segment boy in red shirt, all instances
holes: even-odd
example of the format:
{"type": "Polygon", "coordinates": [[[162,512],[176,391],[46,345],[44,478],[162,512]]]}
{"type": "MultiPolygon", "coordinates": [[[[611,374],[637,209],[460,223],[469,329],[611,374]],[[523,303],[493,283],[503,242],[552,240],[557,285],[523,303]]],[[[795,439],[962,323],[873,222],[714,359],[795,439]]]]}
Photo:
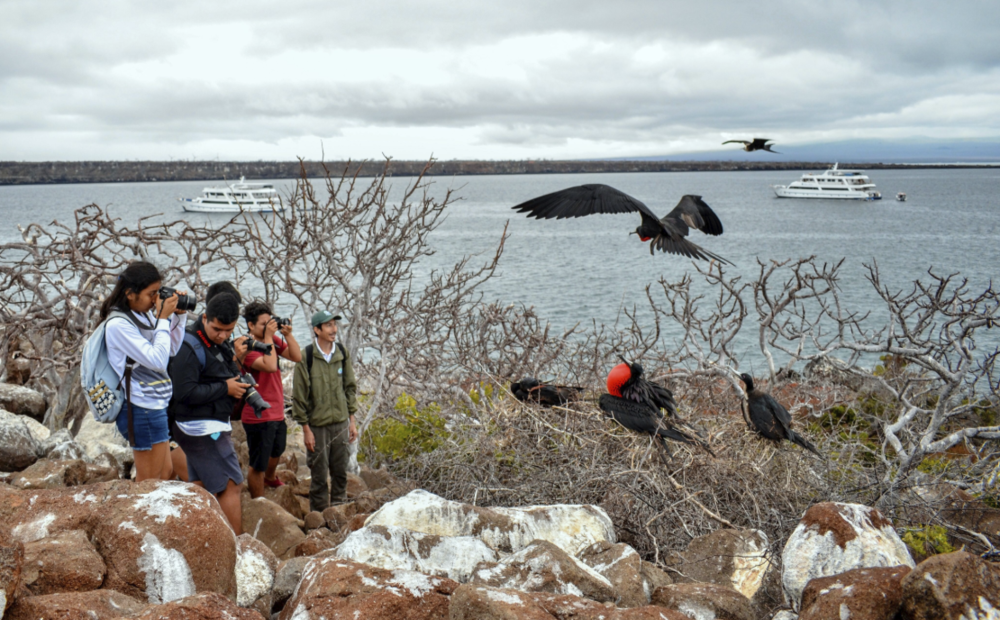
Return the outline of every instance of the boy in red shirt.
{"type": "Polygon", "coordinates": [[[299,362],[301,358],[300,348],[292,333],[291,324],[280,326],[280,332],[283,338],[276,335],[279,329],[268,304],[262,301],[254,301],[245,306],[243,315],[251,336],[266,345],[273,345],[269,354],[250,350],[242,361],[243,367],[248,370],[257,382],[256,390],[272,407],[264,411],[259,419],[251,406],[246,405],[242,412],[242,422],[248,441],[250,470],[247,477],[251,498],[261,497],[264,493],[264,485],[275,487],[282,486],[282,482],[275,478],[275,470],[281,455],[285,450],[287,429],[284,417],[284,398],[282,381],[277,359],[279,355],[293,362],[299,362]]]}

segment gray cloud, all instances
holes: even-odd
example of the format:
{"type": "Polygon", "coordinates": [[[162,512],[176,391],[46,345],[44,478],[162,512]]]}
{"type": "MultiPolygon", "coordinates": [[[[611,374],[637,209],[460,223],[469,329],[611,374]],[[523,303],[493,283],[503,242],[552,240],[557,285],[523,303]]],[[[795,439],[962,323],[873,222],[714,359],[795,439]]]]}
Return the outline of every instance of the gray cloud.
{"type": "Polygon", "coordinates": [[[307,141],[332,140],[333,156],[370,156],[347,151],[370,135],[382,141],[369,148],[408,157],[415,140],[430,140],[419,149],[446,157],[482,156],[494,145],[498,155],[591,157],[634,150],[636,154],[716,146],[721,135],[767,131],[787,142],[855,136],[864,131],[903,136],[949,132],[1000,135],[992,110],[1000,95],[1000,4],[984,2],[941,9],[927,2],[843,2],[832,5],[790,0],[769,3],[575,2],[460,3],[431,0],[419,4],[386,0],[341,4],[296,0],[280,4],[253,2],[237,4],[180,2],[154,6],[137,3],[7,2],[0,30],[0,144],[0,159],[61,158],[87,135],[102,153],[176,153],[185,150],[246,158],[313,154],[286,151],[307,141]]]}

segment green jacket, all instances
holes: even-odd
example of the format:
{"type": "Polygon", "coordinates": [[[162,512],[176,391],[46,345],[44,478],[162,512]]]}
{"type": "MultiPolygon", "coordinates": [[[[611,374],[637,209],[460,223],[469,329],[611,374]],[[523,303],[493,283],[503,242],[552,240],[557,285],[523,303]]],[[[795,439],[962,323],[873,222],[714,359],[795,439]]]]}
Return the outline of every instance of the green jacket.
{"type": "Polygon", "coordinates": [[[346,421],[349,415],[354,415],[357,409],[356,393],[357,389],[351,358],[346,350],[335,345],[330,362],[326,362],[319,349],[314,343],[311,376],[305,358],[296,364],[293,377],[293,401],[292,416],[300,424],[320,427],[346,421]]]}

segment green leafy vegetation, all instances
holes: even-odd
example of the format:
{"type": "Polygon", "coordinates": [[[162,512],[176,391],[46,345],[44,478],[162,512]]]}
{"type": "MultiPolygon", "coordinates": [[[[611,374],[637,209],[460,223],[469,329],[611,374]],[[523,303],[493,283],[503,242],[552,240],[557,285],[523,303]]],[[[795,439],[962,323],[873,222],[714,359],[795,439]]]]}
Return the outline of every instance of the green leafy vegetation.
{"type": "Polygon", "coordinates": [[[917,467],[918,471],[931,475],[939,475],[944,473],[951,467],[952,463],[950,459],[938,457],[925,457],[917,467]]]}
{"type": "MultiPolygon", "coordinates": [[[[422,408],[418,407],[416,399],[404,393],[397,400],[394,407],[395,416],[382,418],[374,421],[368,428],[362,441],[367,456],[397,460],[418,454],[432,452],[450,437],[445,418],[440,415],[441,409],[435,402],[422,408]]],[[[359,455],[359,460],[364,460],[363,455],[359,455]]]]}
{"type": "Polygon", "coordinates": [[[910,528],[905,530],[901,538],[903,542],[907,545],[915,557],[923,557],[946,553],[952,553],[954,549],[947,539],[947,531],[945,527],[928,525],[920,528],[910,528]]]}

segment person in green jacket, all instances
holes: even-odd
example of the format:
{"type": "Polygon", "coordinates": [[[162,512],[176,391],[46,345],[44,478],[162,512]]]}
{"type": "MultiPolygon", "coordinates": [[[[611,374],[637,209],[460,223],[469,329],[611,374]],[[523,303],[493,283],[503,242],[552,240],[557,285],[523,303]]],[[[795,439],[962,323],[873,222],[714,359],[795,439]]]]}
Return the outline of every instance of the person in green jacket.
{"type": "Polygon", "coordinates": [[[311,322],[314,333],[314,344],[307,346],[302,359],[295,366],[293,378],[293,417],[303,428],[308,464],[311,471],[310,510],[321,512],[330,505],[346,502],[348,444],[358,439],[355,420],[357,387],[350,356],[345,347],[335,343],[340,316],[324,310],[314,314],[311,322]]]}

